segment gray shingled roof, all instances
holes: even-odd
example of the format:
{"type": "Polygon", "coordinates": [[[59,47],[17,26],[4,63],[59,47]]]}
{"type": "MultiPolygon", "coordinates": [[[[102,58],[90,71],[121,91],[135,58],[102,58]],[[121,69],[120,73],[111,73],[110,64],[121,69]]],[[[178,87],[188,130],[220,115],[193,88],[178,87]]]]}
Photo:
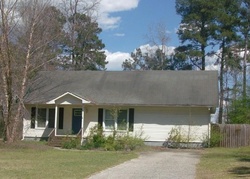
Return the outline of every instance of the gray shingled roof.
{"type": "Polygon", "coordinates": [[[218,104],[218,90],[217,71],[118,71],[115,72],[111,71],[46,71],[44,72],[40,72],[39,74],[28,89],[26,99],[26,103],[33,104],[42,104],[54,99],[63,94],[69,92],[92,102],[92,103],[104,105],[150,105],[155,106],[159,105],[168,106],[201,106],[216,107],[218,104]]]}

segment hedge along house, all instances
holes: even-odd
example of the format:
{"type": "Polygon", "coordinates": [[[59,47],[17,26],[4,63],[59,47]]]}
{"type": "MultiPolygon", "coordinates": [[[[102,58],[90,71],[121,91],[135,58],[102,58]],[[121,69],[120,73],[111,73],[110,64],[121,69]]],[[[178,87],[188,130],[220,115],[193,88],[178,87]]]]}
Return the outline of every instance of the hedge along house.
{"type": "Polygon", "coordinates": [[[168,139],[170,131],[178,126],[182,129],[182,132],[189,136],[189,141],[200,143],[204,137],[209,135],[210,114],[215,112],[218,102],[218,80],[217,72],[213,71],[124,71],[117,72],[98,71],[48,71],[44,72],[40,72],[30,85],[27,91],[26,101],[25,105],[28,112],[24,120],[23,138],[47,138],[51,135],[58,136],[73,136],[80,135],[82,139],[86,138],[91,128],[98,124],[102,126],[105,134],[111,134],[114,129],[120,132],[129,132],[132,136],[142,132],[147,142],[153,142],[161,144],[168,139]]]}

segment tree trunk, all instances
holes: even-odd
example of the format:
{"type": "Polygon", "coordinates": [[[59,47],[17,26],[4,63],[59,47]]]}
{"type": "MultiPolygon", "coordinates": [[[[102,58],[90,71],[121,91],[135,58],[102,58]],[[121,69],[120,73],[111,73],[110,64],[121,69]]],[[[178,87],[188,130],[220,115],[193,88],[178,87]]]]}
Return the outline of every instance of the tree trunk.
{"type": "Polygon", "coordinates": [[[202,69],[200,70],[205,70],[205,46],[203,45],[201,45],[202,57],[202,69]]]}
{"type": "Polygon", "coordinates": [[[247,81],[246,78],[247,62],[248,45],[248,39],[249,38],[245,37],[245,48],[244,52],[243,67],[243,99],[246,99],[247,93],[246,94],[246,89],[247,83],[246,85],[247,81]]]}
{"type": "Polygon", "coordinates": [[[219,106],[219,110],[218,123],[221,124],[222,124],[223,115],[224,105],[223,106],[224,98],[224,82],[223,84],[224,80],[224,70],[225,54],[225,43],[223,40],[222,45],[222,52],[221,61],[220,72],[219,85],[220,93],[219,106]]]}

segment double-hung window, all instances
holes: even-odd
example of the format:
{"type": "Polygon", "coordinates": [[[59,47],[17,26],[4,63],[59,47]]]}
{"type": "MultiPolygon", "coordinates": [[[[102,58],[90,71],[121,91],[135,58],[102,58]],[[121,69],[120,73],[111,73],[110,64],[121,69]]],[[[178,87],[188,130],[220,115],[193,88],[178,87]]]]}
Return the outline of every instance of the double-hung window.
{"type": "Polygon", "coordinates": [[[113,110],[105,109],[104,112],[104,129],[107,130],[128,130],[128,111],[127,109],[117,110],[113,110]]]}
{"type": "Polygon", "coordinates": [[[45,108],[38,108],[37,111],[37,127],[41,127],[42,128],[46,127],[46,123],[47,113],[47,109],[45,108]]]}
{"type": "Polygon", "coordinates": [[[105,126],[105,130],[106,129],[112,130],[115,129],[115,116],[112,111],[113,110],[105,110],[105,116],[104,114],[105,118],[104,122],[105,126]]]}
{"type": "Polygon", "coordinates": [[[48,124],[48,128],[54,128],[55,118],[55,109],[53,108],[40,108],[32,107],[31,110],[31,128],[45,128],[48,124]]]}

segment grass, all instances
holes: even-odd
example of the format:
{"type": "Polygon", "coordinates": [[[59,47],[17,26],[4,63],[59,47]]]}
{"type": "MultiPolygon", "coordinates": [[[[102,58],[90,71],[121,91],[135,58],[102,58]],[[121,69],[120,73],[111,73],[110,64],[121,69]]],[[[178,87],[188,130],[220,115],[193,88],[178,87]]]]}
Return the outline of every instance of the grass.
{"type": "Polygon", "coordinates": [[[21,142],[21,143],[13,145],[0,144],[0,178],[8,179],[9,178],[75,178],[85,178],[90,175],[94,173],[102,170],[111,166],[113,166],[136,157],[139,156],[133,152],[117,152],[95,151],[62,150],[50,148],[42,143],[26,142],[21,142]]]}
{"type": "Polygon", "coordinates": [[[250,178],[250,147],[243,147],[241,148],[210,148],[203,151],[200,162],[197,167],[196,169],[197,179],[216,179],[221,178],[219,179],[240,178],[250,178]]]}

